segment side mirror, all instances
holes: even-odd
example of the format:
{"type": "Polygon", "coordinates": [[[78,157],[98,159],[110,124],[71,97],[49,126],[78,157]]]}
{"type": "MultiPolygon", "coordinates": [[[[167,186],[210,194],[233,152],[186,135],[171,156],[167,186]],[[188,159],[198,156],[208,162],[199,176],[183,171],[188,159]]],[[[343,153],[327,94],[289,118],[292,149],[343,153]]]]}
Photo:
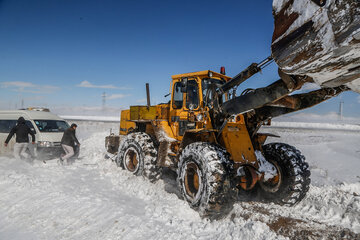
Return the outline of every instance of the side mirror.
{"type": "Polygon", "coordinates": [[[183,78],[181,82],[181,91],[182,93],[186,93],[187,91],[188,82],[188,78],[183,78]]]}

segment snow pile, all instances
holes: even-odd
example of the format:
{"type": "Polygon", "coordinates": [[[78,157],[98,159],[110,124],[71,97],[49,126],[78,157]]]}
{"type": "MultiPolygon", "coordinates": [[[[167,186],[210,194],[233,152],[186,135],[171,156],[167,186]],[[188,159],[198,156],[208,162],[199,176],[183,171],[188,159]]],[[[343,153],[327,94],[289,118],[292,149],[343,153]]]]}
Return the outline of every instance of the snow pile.
{"type": "Polygon", "coordinates": [[[255,153],[257,159],[259,163],[259,167],[258,171],[264,173],[264,180],[267,181],[272,178],[276,176],[277,172],[275,166],[266,160],[262,153],[260,151],[256,150],[255,153]]]}
{"type": "Polygon", "coordinates": [[[232,212],[224,219],[212,222],[201,218],[179,195],[174,176],[169,173],[154,185],[142,177],[137,177],[117,167],[115,163],[104,159],[104,140],[109,128],[115,128],[117,124],[105,123],[79,122],[78,133],[81,144],[80,159],[70,166],[57,166],[56,159],[45,163],[38,161],[31,165],[21,161],[0,156],[0,239],[283,239],[304,234],[326,237],[329,232],[341,233],[347,227],[353,234],[360,233],[359,219],[360,213],[360,179],[358,170],[360,169],[360,135],[355,132],[349,132],[322,130],[288,129],[266,129],[282,136],[281,141],[294,145],[306,156],[312,170],[312,185],[306,198],[295,207],[285,207],[257,202],[236,203],[232,212]]]}
{"type": "Polygon", "coordinates": [[[360,232],[360,194],[360,183],[354,183],[352,184],[342,184],[338,186],[312,187],[306,199],[295,207],[296,211],[301,211],[303,218],[308,218],[328,224],[334,225],[338,224],[349,229],[353,229],[357,232],[360,232]]]}
{"type": "MultiPolygon", "coordinates": [[[[117,167],[115,163],[104,159],[104,141],[107,131],[93,132],[89,138],[85,139],[79,130],[81,146],[81,160],[74,163],[74,165],[61,167],[56,164],[56,160],[45,163],[37,162],[32,166],[18,160],[0,157],[0,190],[2,194],[0,201],[0,239],[186,239],[224,239],[228,238],[239,239],[280,239],[265,223],[248,221],[241,218],[231,221],[227,220],[210,222],[209,220],[203,219],[182,200],[176,194],[167,192],[176,188],[171,181],[158,181],[155,185],[141,177],[137,177],[117,167]]],[[[83,133],[89,134],[86,130],[93,129],[92,126],[78,125],[83,133]]]]}

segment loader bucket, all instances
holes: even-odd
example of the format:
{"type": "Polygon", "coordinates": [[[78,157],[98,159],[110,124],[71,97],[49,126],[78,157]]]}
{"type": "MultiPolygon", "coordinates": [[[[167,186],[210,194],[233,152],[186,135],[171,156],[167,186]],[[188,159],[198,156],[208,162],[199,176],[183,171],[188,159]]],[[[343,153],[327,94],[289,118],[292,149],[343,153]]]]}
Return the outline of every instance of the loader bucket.
{"type": "Polygon", "coordinates": [[[296,75],[305,75],[313,78],[316,84],[322,87],[336,87],[342,85],[346,85],[355,91],[360,92],[360,0],[273,0],[273,13],[275,22],[275,26],[272,41],[272,56],[281,70],[287,74],[296,75]]]}

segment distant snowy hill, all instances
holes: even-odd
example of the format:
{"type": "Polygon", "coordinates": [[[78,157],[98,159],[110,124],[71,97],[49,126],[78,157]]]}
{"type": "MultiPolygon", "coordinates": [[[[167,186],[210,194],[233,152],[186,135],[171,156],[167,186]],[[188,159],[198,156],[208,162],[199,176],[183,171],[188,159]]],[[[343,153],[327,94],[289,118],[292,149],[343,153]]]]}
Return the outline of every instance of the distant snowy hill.
{"type": "Polygon", "coordinates": [[[66,120],[74,120],[91,121],[95,121],[112,122],[118,122],[120,121],[120,117],[118,115],[117,117],[113,116],[85,116],[67,115],[61,115],[59,116],[66,120]]]}
{"type": "MultiPolygon", "coordinates": [[[[330,113],[326,115],[306,114],[301,113],[299,114],[279,117],[272,120],[271,127],[286,128],[293,128],[316,129],[351,130],[360,131],[360,119],[354,118],[342,118],[341,121],[336,113],[330,113]]],[[[77,121],[75,120],[91,121],[120,122],[120,116],[94,115],[59,115],[63,118],[70,121],[70,120],[77,121]]]]}

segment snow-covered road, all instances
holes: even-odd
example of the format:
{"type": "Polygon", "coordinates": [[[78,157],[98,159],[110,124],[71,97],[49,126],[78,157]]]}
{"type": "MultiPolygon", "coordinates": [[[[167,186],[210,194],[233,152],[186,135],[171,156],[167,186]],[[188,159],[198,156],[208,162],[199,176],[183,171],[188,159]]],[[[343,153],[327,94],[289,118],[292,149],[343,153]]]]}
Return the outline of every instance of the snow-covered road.
{"type": "Polygon", "coordinates": [[[10,158],[0,157],[0,239],[284,239],[288,237],[295,239],[317,239],[340,238],[356,239],[360,237],[360,131],[354,131],[274,129],[264,129],[265,132],[279,133],[281,139],[272,138],[268,141],[280,141],[296,146],[306,157],[312,172],[312,184],[306,198],[299,204],[294,207],[285,207],[253,201],[236,203],[233,210],[227,218],[213,222],[203,219],[182,200],[178,196],[173,173],[165,174],[164,179],[153,184],[140,177],[136,177],[120,169],[113,162],[104,159],[104,139],[111,127],[115,133],[118,127],[116,123],[84,122],[79,124],[78,134],[82,144],[81,159],[71,166],[58,166],[55,159],[45,164],[39,161],[32,165],[10,158]]]}

